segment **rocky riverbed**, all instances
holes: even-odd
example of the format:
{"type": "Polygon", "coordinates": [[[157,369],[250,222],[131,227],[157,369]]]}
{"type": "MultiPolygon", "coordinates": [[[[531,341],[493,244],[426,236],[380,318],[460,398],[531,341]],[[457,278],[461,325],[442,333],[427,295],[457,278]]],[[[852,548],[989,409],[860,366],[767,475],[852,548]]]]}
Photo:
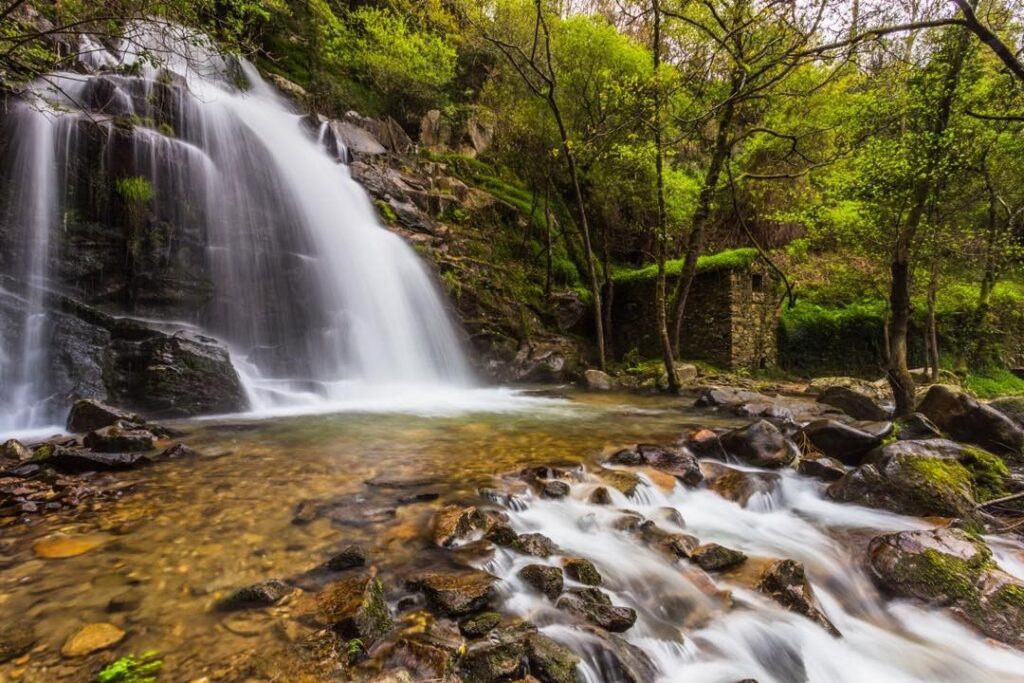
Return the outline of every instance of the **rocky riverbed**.
{"type": "Polygon", "coordinates": [[[657,681],[1013,681],[1024,671],[1024,553],[1018,536],[1021,428],[1010,411],[979,404],[951,388],[935,387],[922,396],[922,413],[893,423],[878,398],[849,387],[793,397],[711,386],[683,399],[597,393],[521,398],[501,411],[440,416],[355,414],[258,420],[155,423],[90,404],[80,404],[69,423],[71,436],[4,446],[0,542],[0,681],[88,681],[117,658],[154,650],[162,663],[161,680],[202,681],[657,681]]]}

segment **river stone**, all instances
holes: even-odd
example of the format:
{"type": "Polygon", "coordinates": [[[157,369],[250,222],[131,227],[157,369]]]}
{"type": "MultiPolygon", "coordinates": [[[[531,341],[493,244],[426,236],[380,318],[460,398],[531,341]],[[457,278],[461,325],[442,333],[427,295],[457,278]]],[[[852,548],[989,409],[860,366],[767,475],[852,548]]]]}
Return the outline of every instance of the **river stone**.
{"type": "Polygon", "coordinates": [[[502,615],[495,612],[487,612],[464,619],[459,622],[459,628],[462,634],[469,638],[478,638],[488,633],[498,626],[502,620],[502,615]]]}
{"type": "Polygon", "coordinates": [[[609,492],[607,488],[603,486],[599,486],[593,490],[588,498],[588,503],[595,505],[601,505],[603,506],[612,504],[612,500],[609,492]]]}
{"type": "Polygon", "coordinates": [[[368,649],[374,643],[385,636],[394,627],[381,580],[367,572],[340,580],[329,585],[316,596],[318,615],[322,622],[330,625],[345,639],[359,639],[362,643],[363,649],[368,649]]]}
{"type": "Polygon", "coordinates": [[[694,454],[684,447],[668,448],[647,444],[639,444],[636,449],[644,464],[672,475],[688,486],[697,486],[703,479],[697,459],[694,454]]]}
{"type": "Polygon", "coordinates": [[[31,459],[33,454],[29,449],[20,442],[14,439],[9,439],[0,446],[0,467],[25,462],[31,459]]]}
{"type": "Polygon", "coordinates": [[[796,446],[786,439],[776,426],[765,420],[760,420],[745,427],[727,432],[720,437],[722,445],[728,453],[755,467],[776,468],[784,467],[792,462],[798,454],[796,446]]]}
{"type": "Polygon", "coordinates": [[[1024,396],[1008,396],[998,398],[993,400],[988,403],[989,406],[997,410],[1012,420],[1020,427],[1024,427],[1024,396]]]}
{"type": "Polygon", "coordinates": [[[490,633],[486,639],[474,643],[468,647],[460,662],[459,671],[463,683],[492,683],[513,680],[522,676],[526,669],[527,640],[537,629],[530,624],[522,624],[495,630],[490,633]]]}
{"type": "Polygon", "coordinates": [[[218,603],[218,609],[228,611],[233,610],[271,606],[279,602],[292,591],[291,586],[278,579],[271,579],[238,589],[218,603]]]}
{"type": "Polygon", "coordinates": [[[494,585],[498,580],[495,576],[483,571],[472,570],[452,573],[430,572],[418,574],[409,578],[407,582],[410,588],[423,592],[429,604],[444,614],[450,616],[462,616],[483,610],[491,604],[497,596],[494,585]]]}
{"type": "Polygon", "coordinates": [[[538,633],[529,637],[526,642],[526,654],[530,669],[530,673],[543,683],[581,683],[582,679],[576,667],[582,661],[572,651],[548,637],[538,633]]]}
{"type": "Polygon", "coordinates": [[[834,636],[841,636],[839,632],[823,612],[806,577],[803,565],[795,561],[786,559],[774,562],[763,572],[756,587],[758,591],[768,596],[788,610],[806,617],[817,623],[834,636]]]}
{"type": "Polygon", "coordinates": [[[511,545],[512,548],[523,554],[535,557],[545,558],[555,553],[557,549],[552,540],[542,534],[538,533],[520,534],[511,545]]]}
{"type": "Polygon", "coordinates": [[[832,385],[826,388],[818,398],[818,402],[837,408],[856,420],[879,421],[889,420],[892,416],[890,411],[880,406],[869,396],[849,386],[832,385]]]}
{"type": "Polygon", "coordinates": [[[19,620],[12,620],[0,625],[0,664],[18,658],[30,650],[36,641],[36,636],[32,626],[19,620]]]}
{"type": "Polygon", "coordinates": [[[561,499],[567,497],[570,493],[570,485],[564,482],[556,480],[543,483],[540,488],[540,494],[543,498],[552,499],[561,499]]]}
{"type": "Polygon", "coordinates": [[[963,619],[988,636],[1019,648],[1024,646],[1024,582],[1002,571],[994,561],[990,550],[981,540],[959,529],[943,528],[889,534],[873,538],[868,549],[869,563],[873,577],[881,587],[901,597],[915,598],[937,607],[949,607],[963,619]]]}
{"type": "Polygon", "coordinates": [[[982,404],[962,391],[947,385],[933,385],[919,405],[918,410],[954,439],[978,445],[992,452],[1020,457],[1024,448],[1024,429],[1008,417],[991,406],[982,404]]]}
{"type": "Polygon", "coordinates": [[[569,558],[564,558],[562,562],[565,572],[570,578],[586,585],[595,586],[602,584],[602,577],[593,562],[585,558],[571,557],[569,558]]]}
{"type": "Polygon", "coordinates": [[[827,494],[835,500],[882,508],[902,514],[921,516],[961,517],[974,520],[977,516],[971,475],[958,461],[965,456],[965,447],[947,440],[929,440],[925,441],[897,441],[871,452],[861,466],[828,487],[827,494]]]}
{"type": "Polygon", "coordinates": [[[551,600],[555,600],[562,592],[564,585],[563,573],[562,568],[545,565],[531,564],[525,566],[518,572],[518,576],[526,583],[551,600]]]}
{"type": "Polygon", "coordinates": [[[840,461],[824,456],[803,455],[799,459],[797,465],[797,470],[800,474],[829,482],[833,482],[838,480],[847,474],[847,469],[840,461]]]}
{"type": "Polygon", "coordinates": [[[38,540],[33,545],[33,549],[37,557],[48,559],[61,559],[79,556],[102,545],[108,541],[108,537],[100,535],[83,535],[81,536],[54,536],[38,540]]]}
{"type": "Polygon", "coordinates": [[[626,607],[612,605],[609,597],[599,589],[593,588],[580,588],[571,590],[557,600],[556,606],[568,612],[609,632],[618,633],[626,631],[634,625],[637,615],[633,609],[626,607]]]}
{"type": "Polygon", "coordinates": [[[702,471],[705,477],[707,486],[718,495],[745,507],[753,496],[769,496],[777,485],[780,479],[779,474],[774,472],[749,472],[740,470],[714,462],[706,461],[701,463],[702,471]]]}
{"type": "Polygon", "coordinates": [[[599,651],[599,655],[593,659],[599,668],[600,681],[620,681],[624,683],[654,683],[658,677],[658,671],[652,660],[644,651],[628,642],[623,638],[595,627],[583,626],[581,630],[593,637],[593,646],[599,651]]]}
{"type": "Polygon", "coordinates": [[[432,536],[435,544],[444,547],[449,547],[458,540],[464,539],[474,531],[486,528],[487,520],[483,513],[476,508],[471,506],[449,505],[438,511],[434,518],[432,536]]]}
{"type": "Polygon", "coordinates": [[[698,407],[720,407],[755,402],[771,403],[770,398],[756,392],[734,388],[710,386],[702,389],[694,405],[698,407]]]}
{"type": "Polygon", "coordinates": [[[152,450],[154,446],[155,436],[149,431],[120,421],[112,425],[95,430],[87,434],[83,440],[85,446],[93,451],[101,453],[125,453],[152,450]]]}
{"type": "Polygon", "coordinates": [[[593,391],[610,391],[613,387],[613,380],[607,373],[594,369],[589,369],[583,372],[584,383],[587,389],[593,391]]]}
{"type": "Polygon", "coordinates": [[[75,448],[54,447],[52,455],[46,463],[63,472],[72,473],[127,470],[140,466],[152,464],[152,458],[142,451],[126,452],[109,452],[91,451],[75,448]]]}
{"type": "Polygon", "coordinates": [[[120,642],[126,635],[125,631],[112,624],[106,623],[91,623],[85,625],[69,637],[62,646],[61,653],[64,657],[71,658],[81,657],[110,647],[120,642]]]}
{"type": "Polygon", "coordinates": [[[746,561],[747,556],[742,552],[713,543],[708,543],[695,548],[690,552],[689,559],[706,571],[718,571],[734,567],[746,561]]]}
{"type": "Polygon", "coordinates": [[[69,432],[76,433],[87,433],[122,422],[129,424],[140,424],[145,421],[137,415],[92,399],[80,399],[72,405],[67,420],[66,427],[69,432]]]}
{"type": "Polygon", "coordinates": [[[898,419],[895,423],[895,431],[899,440],[917,440],[936,439],[943,438],[941,430],[923,414],[915,412],[907,416],[898,419]]]}
{"type": "Polygon", "coordinates": [[[640,476],[633,472],[606,468],[602,468],[596,473],[604,483],[614,488],[629,498],[634,495],[641,482],[640,476]]]}
{"type": "Polygon", "coordinates": [[[347,546],[328,560],[324,565],[328,568],[335,571],[340,571],[364,566],[366,562],[366,554],[364,549],[360,545],[352,544],[347,546]]]}
{"type": "Polygon", "coordinates": [[[809,423],[798,433],[825,455],[850,466],[858,466],[866,454],[882,443],[882,437],[831,419],[822,419],[809,423]]]}

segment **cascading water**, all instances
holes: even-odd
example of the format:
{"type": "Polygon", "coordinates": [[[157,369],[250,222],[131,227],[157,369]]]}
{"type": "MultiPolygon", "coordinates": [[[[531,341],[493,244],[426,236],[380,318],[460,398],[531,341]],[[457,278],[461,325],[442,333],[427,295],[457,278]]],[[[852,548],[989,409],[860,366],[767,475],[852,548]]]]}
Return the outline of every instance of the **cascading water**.
{"type": "Polygon", "coordinates": [[[45,400],[54,390],[47,378],[47,323],[43,301],[46,288],[60,289],[67,279],[53,262],[77,258],[73,245],[57,245],[62,221],[77,220],[83,204],[103,205],[94,213],[125,214],[132,198],[114,195],[97,201],[96,174],[109,188],[126,179],[143,179],[150,191],[141,193],[147,220],[127,223],[124,253],[128,281],[115,293],[81,278],[88,302],[138,317],[180,319],[228,343],[254,409],[342,402],[355,396],[390,398],[472,383],[459,340],[432,279],[409,246],[380,226],[367,194],[303,127],[301,119],[248,62],[227,62],[183,30],[138,25],[120,51],[111,54],[93,41],[83,40],[81,61],[91,74],[57,73],[35,83],[32,97],[17,105],[6,123],[8,183],[0,240],[7,273],[0,296],[17,323],[0,337],[0,431],[59,422],[68,397],[45,400]],[[144,257],[180,271],[156,276],[135,263],[144,257]],[[199,302],[196,282],[208,282],[208,291],[199,302]],[[162,277],[170,281],[154,294],[154,284],[162,277]],[[180,294],[178,308],[165,304],[180,294]]]}

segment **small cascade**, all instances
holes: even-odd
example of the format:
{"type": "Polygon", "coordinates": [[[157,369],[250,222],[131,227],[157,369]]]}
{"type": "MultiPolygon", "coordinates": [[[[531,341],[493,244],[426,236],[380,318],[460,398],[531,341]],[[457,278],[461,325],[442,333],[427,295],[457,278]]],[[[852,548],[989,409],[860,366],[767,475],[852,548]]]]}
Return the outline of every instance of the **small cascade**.
{"type": "Polygon", "coordinates": [[[134,25],[131,42],[112,52],[88,37],[81,38],[81,64],[89,73],[57,73],[40,80],[4,123],[3,136],[12,141],[1,168],[5,182],[0,229],[0,251],[7,276],[0,285],[0,312],[16,321],[0,337],[0,431],[60,422],[74,392],[47,376],[47,354],[51,352],[44,299],[49,288],[116,314],[183,321],[228,344],[255,410],[331,404],[362,396],[428,395],[440,387],[467,387],[473,382],[458,337],[435,282],[409,246],[380,225],[368,195],[321,145],[327,124],[312,136],[291,106],[266,83],[251,64],[224,59],[184,30],[134,25]],[[107,254],[80,253],[80,242],[91,248],[110,243],[107,254]]]}

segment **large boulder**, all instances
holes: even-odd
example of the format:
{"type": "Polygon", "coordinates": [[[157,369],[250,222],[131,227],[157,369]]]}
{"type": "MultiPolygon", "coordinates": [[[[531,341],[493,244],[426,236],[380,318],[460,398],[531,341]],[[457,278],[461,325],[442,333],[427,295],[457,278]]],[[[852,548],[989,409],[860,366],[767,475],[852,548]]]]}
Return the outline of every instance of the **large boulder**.
{"type": "Polygon", "coordinates": [[[990,401],[988,405],[1014,421],[1019,426],[1024,428],[1024,396],[1007,396],[990,401]]]}
{"type": "Polygon", "coordinates": [[[612,605],[610,598],[603,592],[596,588],[585,588],[573,589],[558,599],[556,605],[560,608],[607,631],[615,633],[623,632],[632,627],[637,618],[636,612],[631,608],[612,605]]]}
{"type": "Polygon", "coordinates": [[[874,579],[883,588],[899,596],[918,599],[936,607],[947,607],[987,636],[1017,647],[1024,647],[1024,582],[1002,571],[994,561],[990,550],[980,539],[959,529],[944,528],[931,530],[909,531],[878,536],[870,542],[868,553],[869,565],[874,579]]]}
{"type": "Polygon", "coordinates": [[[449,573],[443,572],[427,572],[411,576],[407,581],[408,587],[422,591],[430,605],[447,616],[462,616],[483,610],[491,604],[497,596],[494,586],[498,578],[484,571],[469,571],[449,573]]]}
{"type": "Polygon", "coordinates": [[[317,595],[318,616],[322,623],[331,627],[343,637],[347,639],[360,639],[364,648],[368,648],[392,629],[393,623],[385,597],[382,582],[368,571],[357,575],[345,578],[330,585],[317,595]]]}
{"type": "Polygon", "coordinates": [[[1008,417],[991,406],[982,404],[964,392],[947,385],[935,385],[930,388],[918,407],[918,412],[922,413],[941,429],[957,440],[975,444],[993,452],[1020,457],[1024,448],[1024,429],[1008,417]]]}
{"type": "Polygon", "coordinates": [[[856,420],[881,421],[890,419],[892,415],[891,411],[881,406],[869,395],[850,386],[833,385],[826,388],[818,398],[818,402],[837,408],[856,420]]]}
{"type": "Polygon", "coordinates": [[[583,372],[583,377],[586,388],[592,391],[610,391],[613,387],[613,380],[608,374],[600,370],[594,369],[588,369],[583,372]]]}
{"type": "Polygon", "coordinates": [[[107,374],[113,399],[120,404],[132,406],[152,416],[178,417],[243,411],[249,405],[239,377],[232,364],[227,350],[214,339],[184,332],[172,335],[150,332],[140,338],[118,339],[111,343],[115,352],[107,374]]]}
{"type": "Polygon", "coordinates": [[[632,466],[648,466],[672,475],[688,486],[696,486],[704,479],[696,456],[687,447],[666,447],[650,444],[640,444],[633,448],[623,449],[615,453],[608,459],[608,464],[632,466]]]}
{"type": "Polygon", "coordinates": [[[772,468],[780,468],[788,465],[798,456],[798,450],[794,444],[787,439],[776,426],[765,420],[760,420],[742,428],[736,429],[721,435],[720,440],[725,451],[747,464],[757,467],[772,468]]]}
{"type": "Polygon", "coordinates": [[[976,497],[985,498],[999,485],[1005,469],[994,455],[947,440],[934,439],[925,441],[896,441],[872,452],[860,466],[829,487],[828,494],[837,500],[886,509],[898,513],[919,516],[959,517],[977,520],[976,497]]]}
{"type": "Polygon", "coordinates": [[[859,465],[866,454],[881,444],[882,437],[835,420],[823,419],[809,423],[799,433],[819,451],[829,457],[834,458],[847,465],[854,466],[859,465]]]}
{"type": "Polygon", "coordinates": [[[90,432],[84,437],[83,442],[86,447],[96,452],[107,453],[114,453],[148,451],[154,448],[155,436],[149,430],[119,421],[113,424],[90,432]]]}
{"type": "Polygon", "coordinates": [[[85,433],[104,428],[119,422],[132,423],[142,423],[142,418],[130,412],[114,407],[93,399],[80,399],[72,405],[66,423],[67,431],[74,433],[85,433]]]}

